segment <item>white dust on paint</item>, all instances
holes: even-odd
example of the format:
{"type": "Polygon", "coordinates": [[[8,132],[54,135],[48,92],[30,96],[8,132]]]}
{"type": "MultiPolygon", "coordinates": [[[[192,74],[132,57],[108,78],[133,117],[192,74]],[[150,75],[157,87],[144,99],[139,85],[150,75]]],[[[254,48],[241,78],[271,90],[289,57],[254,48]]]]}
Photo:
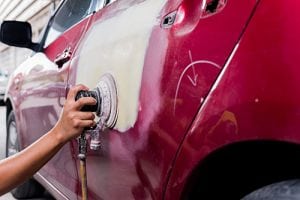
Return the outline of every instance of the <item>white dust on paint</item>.
{"type": "Polygon", "coordinates": [[[102,75],[108,73],[112,74],[116,81],[118,96],[118,118],[115,127],[119,131],[124,132],[134,126],[137,119],[139,104],[139,98],[144,61],[150,38],[153,27],[160,24],[158,16],[165,3],[165,0],[147,0],[130,7],[114,16],[98,23],[93,26],[89,33],[81,48],[80,58],[78,64],[77,78],[76,82],[86,84],[89,88],[94,88],[102,75]]]}

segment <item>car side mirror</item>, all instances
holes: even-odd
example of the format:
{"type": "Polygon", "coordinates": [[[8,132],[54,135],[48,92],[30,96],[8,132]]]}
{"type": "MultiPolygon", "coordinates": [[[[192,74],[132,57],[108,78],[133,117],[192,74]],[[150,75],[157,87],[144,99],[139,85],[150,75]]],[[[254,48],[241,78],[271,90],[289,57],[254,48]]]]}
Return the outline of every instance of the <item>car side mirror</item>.
{"type": "Polygon", "coordinates": [[[34,51],[37,51],[39,46],[37,43],[33,43],[32,40],[32,31],[31,26],[28,22],[12,21],[3,21],[1,25],[0,32],[0,41],[10,46],[14,46],[19,47],[28,48],[34,51]]]}

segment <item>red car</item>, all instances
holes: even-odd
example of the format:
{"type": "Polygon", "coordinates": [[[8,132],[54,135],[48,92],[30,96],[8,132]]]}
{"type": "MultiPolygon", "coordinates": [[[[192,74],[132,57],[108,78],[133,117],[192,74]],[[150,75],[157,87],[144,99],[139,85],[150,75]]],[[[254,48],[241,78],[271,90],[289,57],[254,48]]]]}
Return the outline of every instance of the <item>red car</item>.
{"type": "MultiPolygon", "coordinates": [[[[38,43],[31,42],[31,26],[24,22],[7,21],[2,23],[0,38],[5,44],[33,49],[33,55],[17,68],[10,78],[6,97],[7,115],[7,155],[11,155],[31,144],[44,133],[51,129],[57,121],[69,88],[79,83],[106,91],[107,97],[102,103],[107,112],[98,114],[105,122],[106,128],[100,134],[101,147],[97,150],[88,149],[87,162],[88,199],[242,199],[278,199],[282,197],[299,198],[300,184],[300,95],[298,91],[300,83],[300,39],[299,12],[300,2],[292,0],[120,0],[111,1],[91,0],[63,0],[46,26],[38,43]]],[[[81,195],[78,162],[78,142],[74,140],[68,144],[43,168],[33,177],[58,199],[80,199],[81,195]]],[[[14,190],[14,194],[22,198],[31,193],[32,181],[14,190]]]]}

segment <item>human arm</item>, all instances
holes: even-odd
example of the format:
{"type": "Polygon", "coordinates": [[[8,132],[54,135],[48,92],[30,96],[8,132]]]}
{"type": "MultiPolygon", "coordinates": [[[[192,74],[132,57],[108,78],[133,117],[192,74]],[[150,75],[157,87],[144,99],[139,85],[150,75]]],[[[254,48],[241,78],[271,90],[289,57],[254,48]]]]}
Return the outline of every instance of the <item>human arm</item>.
{"type": "Polygon", "coordinates": [[[65,143],[71,139],[79,136],[85,127],[90,127],[94,126],[94,114],[90,112],[81,112],[80,109],[85,105],[93,105],[96,103],[95,99],[88,97],[82,98],[75,102],[75,97],[78,91],[88,89],[82,85],[78,85],[71,89],[70,90],[62,112],[60,117],[54,128],[49,131],[33,144],[17,154],[13,156],[0,161],[0,195],[1,195],[9,191],[31,177],[58,152],[65,143]]]}

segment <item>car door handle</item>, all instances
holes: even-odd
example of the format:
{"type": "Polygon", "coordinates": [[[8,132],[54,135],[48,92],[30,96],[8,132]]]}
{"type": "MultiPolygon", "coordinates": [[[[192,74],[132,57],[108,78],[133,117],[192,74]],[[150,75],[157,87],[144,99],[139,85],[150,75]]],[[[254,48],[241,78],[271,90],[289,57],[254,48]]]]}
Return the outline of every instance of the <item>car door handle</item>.
{"type": "Polygon", "coordinates": [[[71,51],[71,47],[69,47],[65,49],[62,53],[57,55],[56,59],[54,61],[58,66],[58,68],[61,68],[62,67],[64,63],[68,62],[71,58],[72,53],[71,51]]]}
{"type": "Polygon", "coordinates": [[[13,81],[15,90],[19,90],[21,83],[21,79],[18,77],[16,77],[13,81]]]}
{"type": "MultiPolygon", "coordinates": [[[[185,3],[188,2],[192,2],[189,0],[185,0],[181,6],[176,10],[166,15],[163,19],[161,25],[162,28],[169,28],[176,24],[183,22],[184,18],[190,18],[196,19],[197,22],[197,16],[199,15],[191,14],[195,11],[200,14],[200,18],[206,18],[214,15],[221,12],[225,7],[227,3],[228,0],[202,0],[201,4],[196,2],[201,2],[199,1],[193,1],[196,3],[185,3]],[[187,12],[187,10],[189,10],[192,12],[187,12]]],[[[185,20],[188,22],[191,20],[185,20]]]]}
{"type": "Polygon", "coordinates": [[[202,18],[208,17],[214,14],[218,13],[226,6],[227,0],[204,0],[202,5],[202,9],[203,15],[202,13],[202,18]]]}

